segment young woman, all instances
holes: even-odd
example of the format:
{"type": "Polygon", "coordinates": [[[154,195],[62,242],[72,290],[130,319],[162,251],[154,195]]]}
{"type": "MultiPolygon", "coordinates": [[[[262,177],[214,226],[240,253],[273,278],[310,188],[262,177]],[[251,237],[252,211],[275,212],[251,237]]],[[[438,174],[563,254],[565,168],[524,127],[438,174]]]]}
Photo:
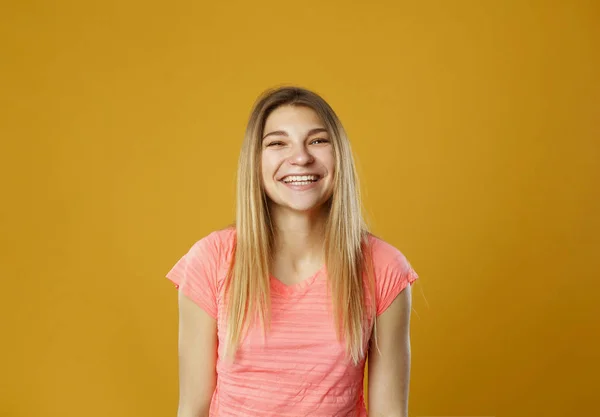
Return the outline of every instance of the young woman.
{"type": "Polygon", "coordinates": [[[362,217],[358,183],[350,145],[340,121],[329,105],[315,93],[302,88],[286,87],[268,91],[256,102],[248,124],[239,160],[236,222],[234,226],[213,232],[195,243],[166,276],[179,288],[179,352],[180,392],[178,417],[357,416],[407,417],[410,363],[409,327],[411,306],[410,286],[418,276],[400,251],[368,232],[362,217]],[[368,355],[368,415],[363,394],[363,377],[368,355]]]}

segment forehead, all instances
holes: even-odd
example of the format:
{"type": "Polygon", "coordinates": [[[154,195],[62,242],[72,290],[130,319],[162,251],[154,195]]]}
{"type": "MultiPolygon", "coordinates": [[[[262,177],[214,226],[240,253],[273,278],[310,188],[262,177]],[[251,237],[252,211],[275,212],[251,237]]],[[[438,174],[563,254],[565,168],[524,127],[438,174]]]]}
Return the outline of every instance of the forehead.
{"type": "Polygon", "coordinates": [[[265,122],[264,132],[267,133],[270,131],[275,130],[298,127],[302,126],[311,129],[318,127],[324,127],[324,124],[318,114],[311,108],[306,106],[290,105],[285,105],[277,108],[270,113],[265,122]]]}

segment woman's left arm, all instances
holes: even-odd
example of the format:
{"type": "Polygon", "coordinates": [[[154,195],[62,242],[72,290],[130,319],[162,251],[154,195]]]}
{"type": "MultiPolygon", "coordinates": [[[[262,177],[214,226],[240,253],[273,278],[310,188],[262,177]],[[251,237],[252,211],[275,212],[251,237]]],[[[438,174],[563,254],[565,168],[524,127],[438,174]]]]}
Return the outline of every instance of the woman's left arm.
{"type": "Polygon", "coordinates": [[[398,295],[392,303],[377,319],[377,345],[373,339],[371,342],[368,360],[368,417],[408,417],[408,402],[410,371],[410,331],[411,295],[411,286],[407,285],[398,295]]]}

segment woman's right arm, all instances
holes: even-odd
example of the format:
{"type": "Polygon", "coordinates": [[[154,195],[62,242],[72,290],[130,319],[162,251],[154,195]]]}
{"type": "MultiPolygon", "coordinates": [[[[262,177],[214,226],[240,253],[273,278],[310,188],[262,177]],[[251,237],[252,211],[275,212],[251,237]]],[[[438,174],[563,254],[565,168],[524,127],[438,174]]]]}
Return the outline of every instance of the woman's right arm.
{"type": "Polygon", "coordinates": [[[211,400],[216,384],[217,329],[217,324],[215,320],[192,300],[179,291],[178,301],[179,309],[179,335],[178,340],[179,362],[179,403],[177,417],[208,417],[211,400]]]}

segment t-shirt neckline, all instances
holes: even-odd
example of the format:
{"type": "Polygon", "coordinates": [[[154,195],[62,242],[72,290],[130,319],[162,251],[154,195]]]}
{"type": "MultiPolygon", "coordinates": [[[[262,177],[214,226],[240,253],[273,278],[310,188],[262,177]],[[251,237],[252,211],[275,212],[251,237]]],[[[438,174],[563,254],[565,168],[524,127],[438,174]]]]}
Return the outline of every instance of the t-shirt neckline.
{"type": "Polygon", "coordinates": [[[297,283],[288,285],[284,283],[277,278],[271,274],[269,274],[272,289],[279,294],[288,295],[300,292],[300,291],[304,290],[313,284],[318,277],[326,270],[325,265],[324,265],[315,272],[315,273],[301,281],[297,283]]]}

